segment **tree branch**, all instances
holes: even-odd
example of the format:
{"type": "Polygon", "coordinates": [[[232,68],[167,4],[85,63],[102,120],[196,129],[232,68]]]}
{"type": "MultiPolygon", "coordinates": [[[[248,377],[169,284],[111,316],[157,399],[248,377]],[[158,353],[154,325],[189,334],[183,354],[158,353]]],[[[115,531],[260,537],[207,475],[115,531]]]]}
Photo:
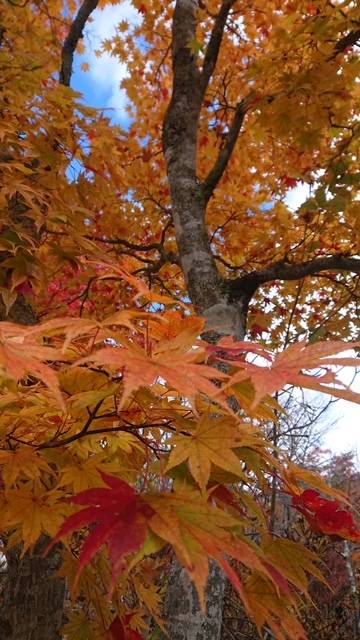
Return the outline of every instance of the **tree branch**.
{"type": "Polygon", "coordinates": [[[219,303],[222,297],[221,286],[222,281],[210,248],[205,222],[205,203],[200,182],[197,176],[197,137],[202,98],[200,83],[201,74],[197,65],[196,58],[189,45],[196,37],[197,16],[197,0],[177,0],[173,20],[173,46],[172,51],[173,73],[173,91],[170,103],[164,119],[163,134],[163,146],[171,194],[172,214],[181,263],[190,296],[199,313],[203,313],[209,308],[219,303]]]}
{"type": "Polygon", "coordinates": [[[160,243],[138,244],[123,239],[117,238],[113,239],[105,236],[104,237],[98,236],[86,235],[85,237],[90,240],[105,243],[103,244],[119,245],[123,246],[133,251],[146,252],[155,250],[160,251],[163,249],[163,245],[160,243]]]}
{"type": "Polygon", "coordinates": [[[307,276],[315,275],[316,276],[321,275],[321,272],[328,271],[345,271],[360,274],[360,259],[352,257],[340,256],[333,256],[318,258],[306,262],[295,264],[284,262],[277,263],[272,266],[260,271],[255,271],[238,278],[228,281],[230,294],[235,298],[244,294],[244,291],[252,291],[254,294],[256,290],[260,285],[276,280],[283,280],[285,281],[301,279],[307,276]]]}
{"type": "Polygon", "coordinates": [[[207,47],[202,71],[200,80],[202,93],[204,95],[216,65],[226,22],[230,10],[236,0],[223,0],[223,2],[219,12],[217,15],[213,29],[207,47]]]}
{"type": "Polygon", "coordinates": [[[87,435],[90,427],[94,419],[96,418],[98,410],[100,409],[105,399],[101,399],[95,406],[92,411],[88,410],[89,415],[87,420],[79,433],[74,436],[70,436],[59,441],[55,438],[41,444],[38,448],[41,449],[54,447],[58,447],[63,445],[68,444],[81,437],[87,435]]]}
{"type": "Polygon", "coordinates": [[[224,144],[220,150],[216,162],[203,183],[202,188],[206,202],[210,199],[226,168],[229,162],[240,132],[243,121],[247,111],[247,100],[243,100],[237,104],[234,119],[226,136],[224,144]]]}
{"type": "Polygon", "coordinates": [[[343,52],[347,47],[351,47],[355,45],[360,39],[360,28],[350,32],[345,36],[338,41],[335,46],[333,55],[330,57],[335,58],[339,54],[343,52]]]}
{"type": "Polygon", "coordinates": [[[61,55],[61,68],[59,76],[59,83],[69,87],[72,73],[73,56],[79,40],[83,37],[83,30],[90,15],[96,8],[99,0],[84,0],[75,18],[70,27],[69,32],[64,42],[61,55]]]}

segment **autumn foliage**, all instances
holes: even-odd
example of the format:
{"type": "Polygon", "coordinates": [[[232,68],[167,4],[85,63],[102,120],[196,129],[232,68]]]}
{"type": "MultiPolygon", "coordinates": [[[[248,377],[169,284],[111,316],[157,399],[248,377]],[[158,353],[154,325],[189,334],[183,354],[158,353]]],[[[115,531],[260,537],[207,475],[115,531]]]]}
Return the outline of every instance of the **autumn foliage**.
{"type": "Polygon", "coordinates": [[[311,489],[307,489],[298,496],[293,497],[292,503],[298,511],[304,515],[315,531],[330,535],[334,535],[357,542],[360,540],[360,531],[359,526],[355,523],[352,515],[349,511],[344,509],[338,501],[325,499],[320,496],[319,492],[311,489]]]}
{"type": "Polygon", "coordinates": [[[340,369],[359,365],[354,350],[359,349],[360,235],[358,144],[359,62],[356,54],[360,13],[354,2],[293,1],[247,2],[240,0],[165,3],[133,0],[137,21],[122,19],[115,35],[103,41],[99,55],[107,53],[128,65],[129,75],[122,81],[127,101],[127,118],[120,124],[86,104],[71,86],[72,56],[82,53],[86,43],[76,21],[89,19],[98,2],[28,0],[20,5],[8,0],[0,12],[0,180],[1,184],[0,295],[0,524],[5,553],[32,553],[39,541],[49,536],[48,557],[55,551],[61,555],[60,573],[73,592],[64,633],[68,639],[139,640],[167,630],[162,608],[175,557],[194,583],[204,612],[209,569],[215,563],[228,578],[260,635],[268,629],[277,640],[304,640],[301,607],[310,605],[309,581],[325,582],[317,554],[298,536],[275,536],[262,497],[271,495],[273,479],[305,527],[320,539],[360,543],[360,523],[344,491],[332,487],[316,472],[297,467],[267,434],[269,425],[276,425],[283,411],[278,393],[290,386],[360,403],[360,394],[343,382],[340,369]],[[174,166],[183,153],[171,108],[190,77],[196,90],[185,92],[187,101],[199,98],[196,127],[179,128],[193,136],[196,172],[185,162],[184,176],[174,166]],[[284,199],[292,188],[308,185],[304,203],[294,208],[284,199]],[[181,42],[185,17],[197,36],[181,42]],[[178,85],[178,60],[187,76],[178,85]],[[195,201],[199,214],[187,215],[195,201]]]}

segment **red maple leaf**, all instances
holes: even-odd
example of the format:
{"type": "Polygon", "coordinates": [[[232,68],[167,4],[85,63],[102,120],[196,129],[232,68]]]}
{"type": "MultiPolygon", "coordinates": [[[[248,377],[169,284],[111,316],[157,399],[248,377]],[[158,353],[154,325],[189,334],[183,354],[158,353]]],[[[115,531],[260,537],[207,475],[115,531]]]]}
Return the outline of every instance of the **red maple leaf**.
{"type": "Polygon", "coordinates": [[[293,495],[292,500],[293,506],[305,516],[313,529],[324,534],[337,536],[341,538],[360,542],[360,529],[350,512],[342,508],[341,504],[336,500],[329,500],[321,497],[317,490],[307,489],[299,495],[293,495]]]}
{"type": "Polygon", "coordinates": [[[267,332],[266,328],[265,330],[261,325],[254,323],[256,324],[253,324],[250,331],[252,339],[253,338],[255,338],[259,336],[261,337],[263,332],[267,332]]]}
{"type": "Polygon", "coordinates": [[[235,496],[228,488],[223,485],[217,485],[210,495],[210,499],[215,498],[216,501],[220,501],[230,506],[243,515],[244,515],[244,509],[240,506],[238,501],[235,496]]]}
{"type": "Polygon", "coordinates": [[[132,614],[126,615],[123,623],[117,615],[115,618],[109,628],[110,635],[112,640],[144,640],[143,636],[136,631],[130,628],[129,624],[132,614]]]}
{"type": "Polygon", "coordinates": [[[91,530],[82,548],[79,560],[79,565],[75,581],[75,586],[83,569],[92,559],[97,552],[104,544],[108,545],[112,568],[112,580],[114,584],[124,567],[124,556],[131,552],[137,551],[144,543],[147,531],[146,520],[148,513],[149,507],[143,503],[132,487],[122,480],[114,476],[101,472],[101,477],[109,488],[102,488],[88,489],[69,499],[69,502],[82,505],[91,505],[67,518],[50,545],[49,549],[61,539],[79,529],[92,525],[91,530]]]}
{"type": "Polygon", "coordinates": [[[285,175],[281,177],[281,179],[284,186],[291,189],[297,186],[298,181],[296,178],[285,175]]]}
{"type": "Polygon", "coordinates": [[[339,504],[335,501],[328,501],[328,504],[321,505],[316,512],[316,520],[319,528],[325,533],[334,534],[344,538],[356,536],[360,537],[360,531],[355,523],[351,513],[341,508],[339,504]]]}
{"type": "Polygon", "coordinates": [[[318,491],[311,489],[307,489],[298,496],[293,496],[292,501],[293,506],[294,506],[300,510],[299,507],[306,510],[315,511],[321,506],[329,502],[329,501],[322,498],[321,497],[318,491]]]}

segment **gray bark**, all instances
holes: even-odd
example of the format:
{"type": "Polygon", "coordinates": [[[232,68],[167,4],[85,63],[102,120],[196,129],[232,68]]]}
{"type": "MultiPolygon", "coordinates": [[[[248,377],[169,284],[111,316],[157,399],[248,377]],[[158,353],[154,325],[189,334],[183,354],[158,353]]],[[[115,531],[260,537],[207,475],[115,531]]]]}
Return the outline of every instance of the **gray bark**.
{"type": "MultiPolygon", "coordinates": [[[[22,557],[20,545],[7,553],[7,569],[5,578],[2,582],[0,596],[0,640],[61,640],[60,630],[64,623],[65,580],[56,576],[57,571],[61,565],[61,555],[59,545],[46,556],[42,556],[49,543],[49,539],[43,535],[32,553],[28,552],[22,557]]],[[[83,36],[83,30],[90,15],[98,5],[98,0],[83,0],[71,25],[61,53],[61,67],[59,77],[59,83],[68,86],[71,80],[73,57],[78,42],[83,36]]],[[[37,319],[35,313],[24,297],[20,294],[7,316],[4,304],[0,300],[0,320],[6,320],[28,325],[37,324],[37,319]]],[[[36,239],[38,235],[32,219],[27,217],[27,205],[21,201],[8,203],[11,209],[10,216],[16,223],[23,224],[36,239]]],[[[0,42],[6,30],[0,25],[0,42]]],[[[7,257],[3,254],[0,259],[7,257]]]]}
{"type": "Polygon", "coordinates": [[[351,557],[352,550],[351,549],[351,545],[349,541],[345,540],[344,543],[344,554],[348,576],[353,600],[354,608],[354,638],[359,637],[360,631],[360,627],[359,596],[356,576],[354,570],[351,557]]]}
{"type": "MultiPolygon", "coordinates": [[[[215,66],[226,18],[233,2],[224,0],[223,7],[215,24],[205,57],[204,69],[200,70],[188,44],[196,38],[196,15],[197,3],[193,0],[177,0],[173,19],[172,40],[173,71],[174,75],[172,98],[164,120],[163,145],[171,194],[173,218],[181,263],[190,296],[197,310],[207,319],[209,328],[214,329],[220,334],[233,334],[240,338],[244,335],[247,307],[249,300],[247,293],[238,296],[236,301],[232,299],[226,284],[220,276],[210,248],[205,222],[206,207],[209,197],[209,186],[207,182],[202,185],[197,175],[197,132],[202,103],[211,74],[215,66]]],[[[220,178],[232,153],[223,159],[223,151],[216,164],[221,166],[216,170],[217,182],[220,178]]],[[[211,191],[215,188],[216,182],[211,171],[211,191]]],[[[232,152],[235,142],[233,135],[229,143],[232,152]]]]}
{"type": "MultiPolygon", "coordinates": [[[[211,250],[205,223],[206,206],[210,196],[225,168],[235,143],[234,139],[231,140],[231,150],[227,158],[218,158],[216,169],[207,183],[201,184],[197,174],[197,133],[201,107],[207,86],[215,66],[227,15],[233,2],[225,0],[215,24],[205,57],[204,68],[200,70],[188,44],[196,38],[196,15],[197,3],[192,0],[177,0],[173,19],[172,42],[173,69],[174,77],[172,98],[164,121],[163,144],[172,201],[172,212],[181,263],[190,297],[197,311],[206,318],[208,329],[216,332],[217,338],[225,334],[234,334],[240,339],[244,337],[247,308],[251,296],[247,290],[234,301],[219,273],[211,250]]],[[[165,602],[164,618],[167,622],[167,631],[171,640],[219,640],[221,635],[223,600],[226,582],[226,577],[215,564],[211,562],[207,593],[207,612],[201,612],[197,595],[185,570],[176,563],[173,567],[165,602]]]]}
{"type": "MultiPolygon", "coordinates": [[[[1,588],[0,613],[0,640],[61,640],[60,630],[63,624],[63,617],[65,597],[65,580],[54,576],[61,563],[59,548],[53,549],[51,553],[44,559],[43,554],[50,541],[46,536],[42,536],[33,552],[27,552],[22,558],[20,545],[6,553],[7,561],[7,570],[1,588]]],[[[9,315],[5,318],[5,308],[0,304],[0,320],[9,320],[23,324],[34,325],[38,321],[31,307],[21,294],[11,309],[9,315]]]]}
{"type": "Polygon", "coordinates": [[[43,536],[38,543],[33,553],[27,553],[21,558],[21,547],[14,548],[7,555],[7,569],[4,586],[1,595],[0,622],[0,640],[61,640],[60,630],[63,624],[63,617],[65,593],[65,580],[54,576],[61,563],[61,556],[58,548],[53,549],[47,557],[42,556],[49,543],[49,539],[43,536]]]}
{"type": "Polygon", "coordinates": [[[194,586],[189,578],[185,569],[175,562],[173,568],[168,587],[168,595],[164,610],[164,619],[169,621],[168,630],[171,640],[214,640],[220,638],[222,622],[222,606],[226,582],[226,578],[220,569],[211,562],[209,579],[207,589],[207,610],[205,614],[201,611],[197,594],[194,586]]]}

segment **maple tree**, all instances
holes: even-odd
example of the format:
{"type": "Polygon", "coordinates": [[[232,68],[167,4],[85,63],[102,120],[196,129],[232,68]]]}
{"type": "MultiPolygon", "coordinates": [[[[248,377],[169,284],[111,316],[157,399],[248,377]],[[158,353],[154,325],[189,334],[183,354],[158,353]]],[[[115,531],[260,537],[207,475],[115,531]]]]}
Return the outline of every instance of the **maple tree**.
{"type": "Polygon", "coordinates": [[[122,83],[128,98],[129,123],[122,127],[84,103],[71,85],[73,57],[84,45],[82,36],[93,11],[112,3],[92,1],[7,0],[0,13],[1,115],[0,160],[2,218],[0,288],[0,404],[1,530],[8,561],[7,583],[3,591],[0,620],[6,639],[52,640],[59,637],[66,581],[73,595],[63,633],[66,638],[138,639],[167,633],[173,638],[220,638],[225,576],[231,581],[258,633],[270,633],[279,640],[306,638],[298,613],[309,594],[309,576],[323,580],[317,555],[299,541],[275,536],[260,497],[271,493],[272,478],[317,534],[359,542],[360,526],[344,493],[328,485],[319,474],[296,466],[266,435],[266,426],[277,423],[283,409],[274,395],[289,384],[359,402],[360,396],[341,381],[340,367],[358,365],[356,357],[343,354],[350,346],[357,349],[360,258],[358,139],[359,63],[355,48],[360,36],[360,9],[350,0],[244,2],[240,0],[178,0],[165,6],[157,0],[132,1],[141,19],[135,25],[123,19],[114,36],[104,40],[101,49],[127,65],[129,74],[122,83]],[[302,184],[309,186],[309,196],[295,211],[286,202],[288,190],[302,184]],[[18,594],[27,586],[21,608],[18,594]]]}

